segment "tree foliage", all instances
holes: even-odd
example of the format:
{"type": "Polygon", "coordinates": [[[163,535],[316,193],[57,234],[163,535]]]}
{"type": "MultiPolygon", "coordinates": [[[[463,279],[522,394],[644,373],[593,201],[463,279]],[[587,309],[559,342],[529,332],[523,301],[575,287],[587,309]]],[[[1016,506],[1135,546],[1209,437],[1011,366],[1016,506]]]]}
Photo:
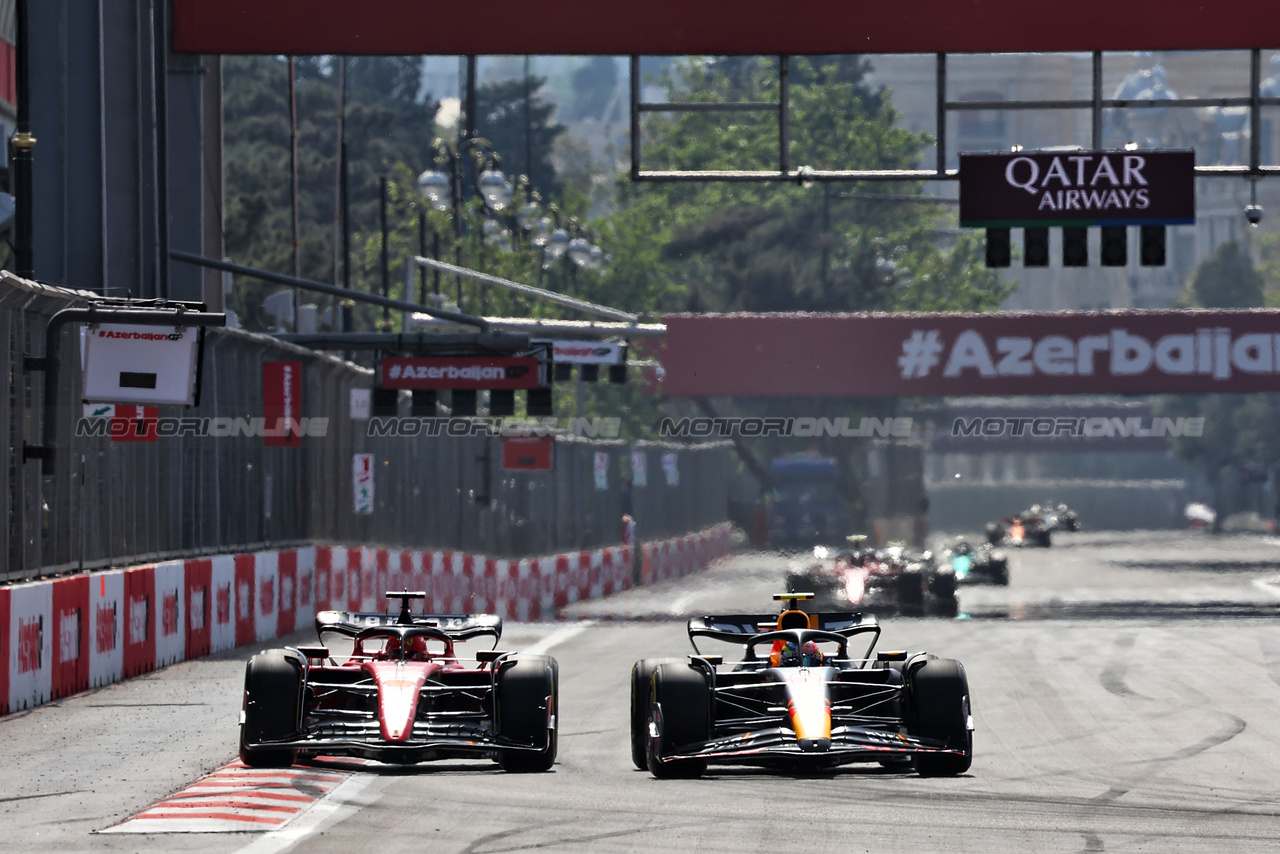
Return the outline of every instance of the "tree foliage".
{"type": "MultiPolygon", "coordinates": [[[[1216,483],[1224,467],[1268,468],[1280,465],[1280,394],[1207,394],[1160,398],[1155,409],[1162,415],[1204,418],[1203,434],[1198,437],[1183,436],[1170,439],[1177,456],[1200,470],[1211,483],[1216,483]]],[[[1201,308],[1258,308],[1270,299],[1264,286],[1275,279],[1256,267],[1247,247],[1233,241],[1223,244],[1193,272],[1180,302],[1183,306],[1201,308]]],[[[1264,268],[1273,263],[1266,243],[1262,251],[1264,268]]]]}
{"type": "MultiPolygon", "coordinates": [[[[643,229],[670,283],[663,307],[699,311],[757,311],[990,310],[998,306],[1010,289],[981,264],[972,240],[957,240],[945,228],[946,213],[913,185],[895,185],[892,192],[870,191],[857,184],[825,184],[808,188],[787,184],[702,183],[682,182],[621,186],[621,212],[613,219],[617,230],[643,229]]],[[[897,118],[885,91],[871,91],[865,83],[866,62],[858,57],[814,57],[792,59],[788,161],[822,170],[911,168],[929,138],[896,127],[897,118]]],[[[777,170],[777,116],[765,112],[678,112],[654,117],[643,129],[643,166],[651,170],[777,170]]],[[[753,56],[679,62],[665,76],[673,100],[712,102],[766,102],[779,98],[777,60],[753,56]]]]}

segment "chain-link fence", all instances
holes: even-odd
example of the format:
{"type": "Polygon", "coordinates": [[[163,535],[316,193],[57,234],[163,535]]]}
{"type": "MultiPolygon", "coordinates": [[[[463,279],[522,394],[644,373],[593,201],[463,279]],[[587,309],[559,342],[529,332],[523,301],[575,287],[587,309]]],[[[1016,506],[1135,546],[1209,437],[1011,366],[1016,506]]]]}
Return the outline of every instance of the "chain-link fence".
{"type": "Polygon", "coordinates": [[[45,328],[51,314],[89,296],[36,285],[0,273],[0,344],[10,380],[0,438],[7,455],[0,498],[10,523],[0,531],[5,562],[0,581],[168,558],[315,543],[365,544],[462,550],[507,557],[586,549],[620,542],[622,514],[636,517],[641,538],[673,537],[726,519],[731,461],[728,445],[662,446],[556,437],[551,471],[503,471],[501,436],[367,436],[367,421],[351,417],[351,390],[372,387],[373,372],[333,357],[237,330],[209,330],[205,344],[201,400],[195,408],[159,407],[160,417],[231,419],[220,423],[240,425],[263,415],[263,364],[272,360],[302,363],[302,415],[328,419],[326,436],[305,436],[300,447],[268,447],[260,435],[177,435],[146,441],[115,441],[107,435],[77,435],[77,422],[88,415],[81,400],[80,328],[69,324],[60,337],[62,368],[57,411],[56,471],[45,478],[36,459],[24,462],[24,444],[40,444],[43,372],[27,369],[23,356],[43,355],[45,328]],[[359,452],[374,455],[372,513],[355,513],[353,462],[359,452]]]}

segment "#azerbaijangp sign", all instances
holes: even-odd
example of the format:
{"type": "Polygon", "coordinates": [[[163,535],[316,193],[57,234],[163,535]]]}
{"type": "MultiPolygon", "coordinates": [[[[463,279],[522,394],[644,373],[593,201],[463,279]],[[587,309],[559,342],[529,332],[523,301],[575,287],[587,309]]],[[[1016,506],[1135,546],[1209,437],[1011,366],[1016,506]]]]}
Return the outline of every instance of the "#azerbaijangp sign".
{"type": "Polygon", "coordinates": [[[1172,225],[1195,223],[1194,151],[1073,151],[1069,152],[1031,152],[960,155],[960,227],[1135,225],[1172,225]]]}

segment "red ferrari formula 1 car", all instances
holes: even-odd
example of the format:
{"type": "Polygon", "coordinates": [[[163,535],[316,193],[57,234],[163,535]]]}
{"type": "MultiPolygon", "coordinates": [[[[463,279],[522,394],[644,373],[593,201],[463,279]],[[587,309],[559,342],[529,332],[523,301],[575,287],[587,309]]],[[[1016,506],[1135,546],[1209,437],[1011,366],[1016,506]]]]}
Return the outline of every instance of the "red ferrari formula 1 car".
{"type": "Polygon", "coordinates": [[[247,664],[240,732],[240,755],[245,765],[284,768],[302,757],[347,755],[400,764],[452,758],[491,758],[507,771],[546,771],[556,760],[558,667],[554,658],[488,650],[478,651],[474,664],[457,659],[454,644],[479,637],[492,637],[495,648],[502,632],[501,618],[486,614],[412,614],[409,601],[426,597],[422,592],[387,593],[387,597],[400,600],[399,614],[324,611],[315,617],[322,646],[276,649],[255,654],[247,664]]]}
{"type": "Polygon", "coordinates": [[[684,659],[648,659],[637,662],[632,669],[631,742],[633,763],[657,777],[698,777],[711,763],[816,769],[860,762],[878,762],[889,767],[910,762],[921,776],[955,776],[968,770],[971,764],[973,727],[965,669],[960,663],[921,652],[873,652],[881,629],[873,618],[854,613],[806,613],[794,604],[812,598],[810,593],[775,595],[787,604],[780,615],[727,615],[690,619],[687,631],[696,651],[699,637],[743,646],[746,652],[741,661],[727,665],[719,655],[694,654],[684,659]],[[865,652],[850,653],[849,645],[866,640],[865,652]]]}

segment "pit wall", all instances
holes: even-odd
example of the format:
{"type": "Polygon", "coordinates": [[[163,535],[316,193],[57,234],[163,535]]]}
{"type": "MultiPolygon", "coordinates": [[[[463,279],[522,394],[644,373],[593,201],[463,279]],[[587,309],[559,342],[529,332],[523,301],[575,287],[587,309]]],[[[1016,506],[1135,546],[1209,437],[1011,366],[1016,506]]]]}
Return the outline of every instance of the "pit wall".
{"type": "Polygon", "coordinates": [[[725,523],[679,538],[642,544],[640,566],[634,567],[632,547],[622,546],[537,558],[503,560],[465,553],[323,546],[175,561],[0,587],[0,714],[21,710],[210,653],[280,637],[311,625],[317,610],[387,611],[387,590],[426,590],[425,611],[441,613],[493,613],[512,621],[553,620],[559,609],[573,602],[609,595],[636,586],[677,578],[703,568],[730,552],[730,526],[725,523]]]}

